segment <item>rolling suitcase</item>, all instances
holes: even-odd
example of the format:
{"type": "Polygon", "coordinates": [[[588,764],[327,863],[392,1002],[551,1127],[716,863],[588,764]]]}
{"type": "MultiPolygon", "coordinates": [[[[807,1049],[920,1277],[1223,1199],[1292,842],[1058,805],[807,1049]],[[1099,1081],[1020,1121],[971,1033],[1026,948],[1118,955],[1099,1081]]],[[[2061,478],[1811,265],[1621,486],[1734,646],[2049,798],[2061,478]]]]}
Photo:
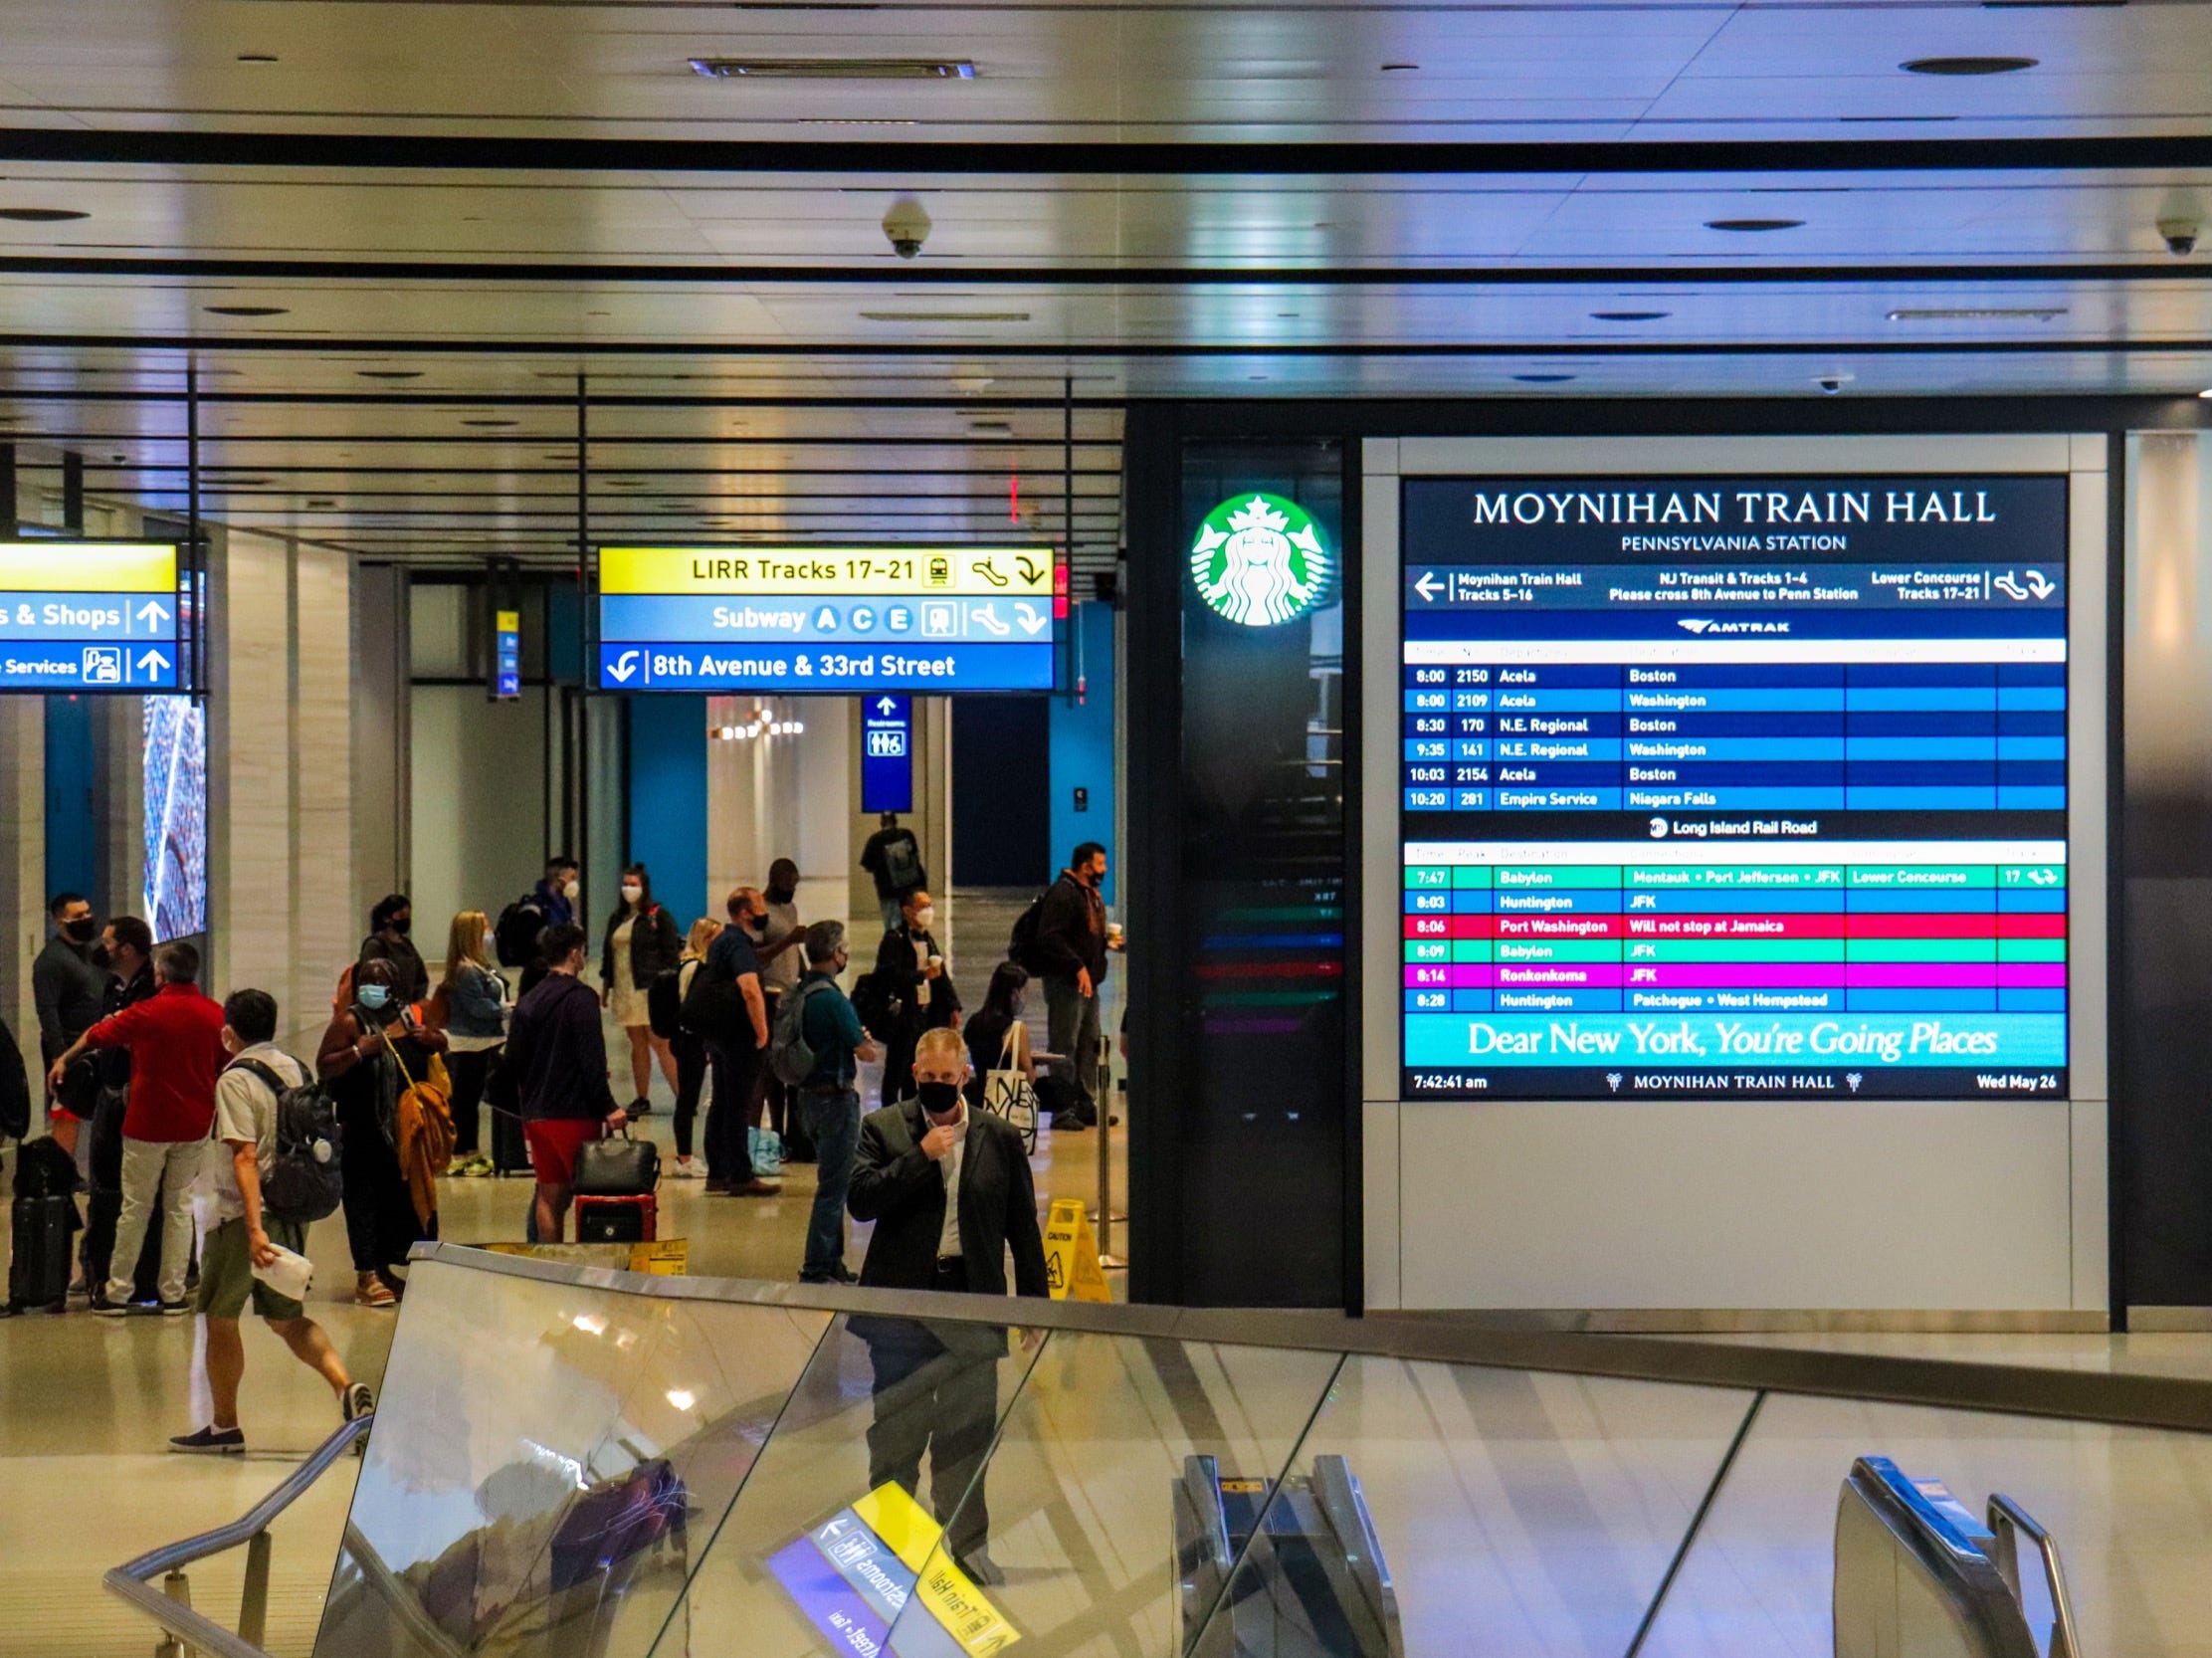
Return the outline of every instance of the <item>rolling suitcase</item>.
{"type": "Polygon", "coordinates": [[[18,1197],[12,1201],[12,1260],[9,1277],[9,1304],[17,1310],[46,1309],[59,1312],[66,1306],[72,1263],[72,1240],[79,1223],[75,1200],[68,1195],[18,1197]]]}
{"type": "Polygon", "coordinates": [[[576,1233],[579,1243],[628,1243],[657,1241],[657,1202],[652,1193],[629,1195],[580,1195],[575,1199],[576,1233]]]}

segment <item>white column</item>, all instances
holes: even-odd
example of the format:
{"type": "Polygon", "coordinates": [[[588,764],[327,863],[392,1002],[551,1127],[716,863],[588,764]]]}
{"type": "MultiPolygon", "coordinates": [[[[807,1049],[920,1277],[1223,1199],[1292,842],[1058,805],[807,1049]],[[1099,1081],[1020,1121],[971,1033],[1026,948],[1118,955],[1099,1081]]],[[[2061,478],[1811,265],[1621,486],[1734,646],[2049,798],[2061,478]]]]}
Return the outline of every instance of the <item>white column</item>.
{"type": "Polygon", "coordinates": [[[354,803],[350,734],[352,708],[350,657],[352,578],[347,554],[301,545],[293,559],[292,789],[290,992],[286,1024],[318,1029],[337,973],[358,945],[362,920],[345,901],[355,890],[352,838],[354,803]]]}

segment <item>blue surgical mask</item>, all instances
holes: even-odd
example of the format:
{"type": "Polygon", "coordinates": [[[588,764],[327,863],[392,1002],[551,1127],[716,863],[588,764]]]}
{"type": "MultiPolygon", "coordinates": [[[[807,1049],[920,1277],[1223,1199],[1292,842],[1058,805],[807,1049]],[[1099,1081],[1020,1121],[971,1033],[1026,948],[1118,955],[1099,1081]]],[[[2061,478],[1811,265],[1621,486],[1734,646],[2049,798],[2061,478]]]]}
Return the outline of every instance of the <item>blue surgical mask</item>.
{"type": "Polygon", "coordinates": [[[360,986],[357,992],[357,999],[363,1007],[372,1010],[382,1009],[389,1000],[390,991],[386,985],[371,983],[360,986]]]}

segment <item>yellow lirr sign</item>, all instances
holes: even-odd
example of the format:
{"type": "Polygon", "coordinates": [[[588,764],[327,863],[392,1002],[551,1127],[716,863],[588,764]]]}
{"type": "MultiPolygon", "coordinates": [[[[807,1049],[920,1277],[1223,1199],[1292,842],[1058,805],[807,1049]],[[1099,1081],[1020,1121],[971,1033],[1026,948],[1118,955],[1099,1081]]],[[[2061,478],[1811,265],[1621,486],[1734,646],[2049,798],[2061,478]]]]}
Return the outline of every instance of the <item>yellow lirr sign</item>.
{"type": "Polygon", "coordinates": [[[871,597],[1051,597],[1053,587],[1054,552],[1046,547],[829,547],[726,546],[722,547],[603,547],[598,552],[601,593],[608,595],[717,595],[821,597],[852,595],[871,597]]]}
{"type": "Polygon", "coordinates": [[[173,595],[177,592],[177,548],[173,545],[46,540],[0,541],[0,592],[150,593],[173,595]]]}

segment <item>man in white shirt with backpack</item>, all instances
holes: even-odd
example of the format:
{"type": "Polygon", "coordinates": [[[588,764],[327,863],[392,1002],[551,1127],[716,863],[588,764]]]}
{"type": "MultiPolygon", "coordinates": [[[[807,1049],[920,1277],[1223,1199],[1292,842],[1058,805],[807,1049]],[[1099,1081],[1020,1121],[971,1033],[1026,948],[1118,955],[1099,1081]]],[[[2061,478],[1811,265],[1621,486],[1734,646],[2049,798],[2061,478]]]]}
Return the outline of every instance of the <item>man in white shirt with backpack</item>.
{"type": "MultiPolygon", "coordinates": [[[[275,1265],[281,1249],[303,1255],[307,1221],[265,1208],[264,1178],[279,1171],[279,1158],[304,1157],[335,1170],[337,1148],[279,1142],[284,1092],[302,1088],[312,1080],[304,1068],[274,1043],[279,1011],[274,997],[258,989],[241,989],[225,1000],[222,1044],[232,1059],[217,1080],[215,1122],[202,1179],[213,1200],[213,1224],[203,1243],[197,1308],[207,1320],[206,1363],[214,1411],[207,1427],[170,1439],[171,1450],[197,1454],[240,1454],[247,1448],[237,1409],[245,1357],[240,1321],[248,1303],[301,1361],[323,1377],[336,1394],[343,1420],[350,1421],[374,1409],[369,1387],[353,1382],[327,1336],[301,1304],[255,1276],[255,1268],[275,1265]]],[[[335,1200],[319,1195],[312,1206],[327,1213],[335,1200]]],[[[322,1183],[309,1176],[310,1190],[322,1183]]]]}

